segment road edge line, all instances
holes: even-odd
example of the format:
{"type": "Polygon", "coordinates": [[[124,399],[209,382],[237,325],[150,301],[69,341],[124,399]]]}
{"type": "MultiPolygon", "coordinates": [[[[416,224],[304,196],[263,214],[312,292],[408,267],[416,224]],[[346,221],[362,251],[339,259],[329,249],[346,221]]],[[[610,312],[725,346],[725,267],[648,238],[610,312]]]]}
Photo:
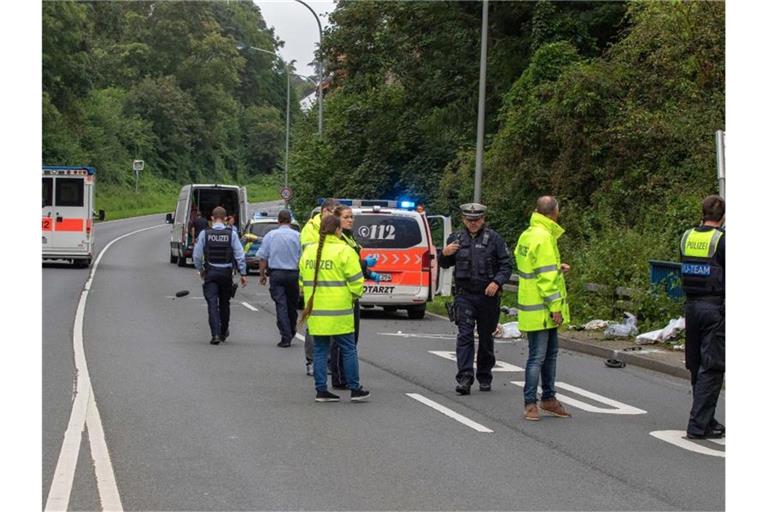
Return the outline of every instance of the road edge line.
{"type": "Polygon", "coordinates": [[[106,497],[110,499],[111,506],[114,506],[114,497],[117,496],[117,507],[108,510],[122,511],[117,487],[96,403],[91,382],[84,350],[83,335],[84,314],[88,295],[95,273],[102,258],[114,243],[124,238],[141,232],[166,226],[162,224],[133,231],[122,235],[109,242],[99,253],[93,264],[80,296],[76,312],[73,330],[73,342],[76,388],[72,409],[46,502],[44,511],[64,510],[68,509],[80,448],[82,436],[91,404],[95,412],[94,429],[101,432],[101,439],[93,439],[89,431],[89,440],[97,474],[97,485],[102,506],[106,497]],[[112,482],[108,479],[98,480],[99,472],[104,470],[105,464],[112,475],[112,482]]]}

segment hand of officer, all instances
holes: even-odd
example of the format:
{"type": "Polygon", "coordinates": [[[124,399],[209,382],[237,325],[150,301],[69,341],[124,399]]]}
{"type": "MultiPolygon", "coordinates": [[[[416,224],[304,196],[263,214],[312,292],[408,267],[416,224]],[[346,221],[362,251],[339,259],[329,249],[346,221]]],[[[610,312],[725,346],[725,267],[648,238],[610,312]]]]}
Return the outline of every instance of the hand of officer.
{"type": "Polygon", "coordinates": [[[262,286],[266,285],[267,283],[267,277],[266,275],[262,275],[259,281],[262,286]]]}
{"type": "Polygon", "coordinates": [[[246,287],[247,285],[247,280],[246,276],[242,275],[240,277],[240,282],[243,287],[246,287]]]}
{"type": "Polygon", "coordinates": [[[485,291],[485,295],[490,296],[495,296],[498,291],[499,287],[498,283],[492,282],[486,287],[485,291]]]}
{"type": "Polygon", "coordinates": [[[378,283],[381,282],[382,278],[380,274],[375,272],[371,272],[370,275],[371,279],[376,282],[378,283]]]}
{"type": "Polygon", "coordinates": [[[204,280],[206,275],[206,271],[205,270],[201,270],[199,274],[202,281],[203,280],[204,280]]]}
{"type": "Polygon", "coordinates": [[[378,258],[372,255],[369,255],[364,258],[364,262],[365,262],[367,267],[369,268],[373,268],[377,263],[378,258]]]}
{"type": "Polygon", "coordinates": [[[460,247],[459,243],[455,241],[443,248],[443,254],[446,256],[450,256],[456,253],[460,247]]]}
{"type": "Polygon", "coordinates": [[[566,273],[570,271],[571,267],[566,263],[561,263],[561,271],[564,273],[566,273]]]}
{"type": "Polygon", "coordinates": [[[551,315],[552,319],[558,326],[562,324],[563,320],[561,312],[553,312],[551,315]]]}

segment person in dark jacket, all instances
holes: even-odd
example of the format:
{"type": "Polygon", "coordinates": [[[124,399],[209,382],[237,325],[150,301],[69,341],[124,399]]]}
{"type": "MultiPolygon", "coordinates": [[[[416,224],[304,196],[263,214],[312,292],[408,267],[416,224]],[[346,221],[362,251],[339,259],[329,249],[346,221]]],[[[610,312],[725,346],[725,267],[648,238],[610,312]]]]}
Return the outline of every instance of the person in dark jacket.
{"type": "Polygon", "coordinates": [[[509,251],[505,242],[500,235],[485,225],[485,206],[478,203],[460,205],[465,229],[451,235],[446,246],[439,255],[438,262],[442,268],[454,267],[455,298],[454,305],[455,320],[459,330],[457,337],[456,352],[458,370],[456,392],[462,395],[469,395],[476,375],[480,391],[491,391],[492,372],[495,362],[493,333],[497,327],[499,317],[502,285],[509,280],[511,272],[509,251]],[[474,340],[475,325],[479,335],[476,373],[473,366],[475,361],[474,340]]]}

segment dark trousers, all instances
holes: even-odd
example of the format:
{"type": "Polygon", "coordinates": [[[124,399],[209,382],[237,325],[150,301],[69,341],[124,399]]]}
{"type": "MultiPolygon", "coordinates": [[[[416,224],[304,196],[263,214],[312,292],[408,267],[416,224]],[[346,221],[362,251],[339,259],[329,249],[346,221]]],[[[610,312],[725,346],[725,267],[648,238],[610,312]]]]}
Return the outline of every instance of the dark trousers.
{"type": "Polygon", "coordinates": [[[296,325],[298,316],[299,292],[299,288],[298,284],[299,274],[298,270],[283,270],[275,269],[269,271],[270,281],[270,295],[276,306],[276,323],[283,343],[290,343],[296,334],[296,325]]]}
{"type": "MultiPolygon", "coordinates": [[[[334,338],[332,338],[330,348],[330,366],[332,377],[332,386],[343,386],[347,385],[346,375],[343,363],[343,356],[334,338]]],[[[360,309],[359,300],[354,301],[354,344],[357,348],[359,337],[360,309]]]]}
{"type": "Polygon", "coordinates": [[[499,296],[489,297],[483,294],[459,294],[455,300],[455,314],[459,332],[457,338],[456,353],[458,372],[456,376],[457,382],[461,383],[466,381],[473,384],[475,375],[473,365],[475,361],[474,340],[474,331],[476,324],[479,337],[476,378],[481,383],[492,383],[492,369],[496,362],[494,351],[494,342],[493,333],[497,327],[500,311],[500,300],[499,296]]]}
{"type": "Polygon", "coordinates": [[[227,332],[229,328],[230,312],[229,302],[232,295],[232,269],[225,269],[213,267],[209,267],[206,272],[203,287],[203,293],[207,304],[209,324],[212,336],[218,336],[227,332]]]}
{"type": "Polygon", "coordinates": [[[716,424],[714,416],[725,373],[725,306],[721,304],[700,300],[689,300],[685,305],[686,328],[686,343],[685,348],[686,366],[691,373],[691,381],[693,388],[693,401],[687,430],[689,434],[704,435],[716,424]]]}

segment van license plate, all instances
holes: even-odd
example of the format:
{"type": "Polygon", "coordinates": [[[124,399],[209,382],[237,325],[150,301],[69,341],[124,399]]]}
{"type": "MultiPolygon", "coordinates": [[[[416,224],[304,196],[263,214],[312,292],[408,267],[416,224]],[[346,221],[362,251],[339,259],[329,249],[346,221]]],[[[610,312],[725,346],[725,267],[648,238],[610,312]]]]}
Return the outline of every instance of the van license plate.
{"type": "Polygon", "coordinates": [[[382,282],[391,282],[392,280],[392,275],[389,273],[380,273],[381,281],[382,282]]]}

